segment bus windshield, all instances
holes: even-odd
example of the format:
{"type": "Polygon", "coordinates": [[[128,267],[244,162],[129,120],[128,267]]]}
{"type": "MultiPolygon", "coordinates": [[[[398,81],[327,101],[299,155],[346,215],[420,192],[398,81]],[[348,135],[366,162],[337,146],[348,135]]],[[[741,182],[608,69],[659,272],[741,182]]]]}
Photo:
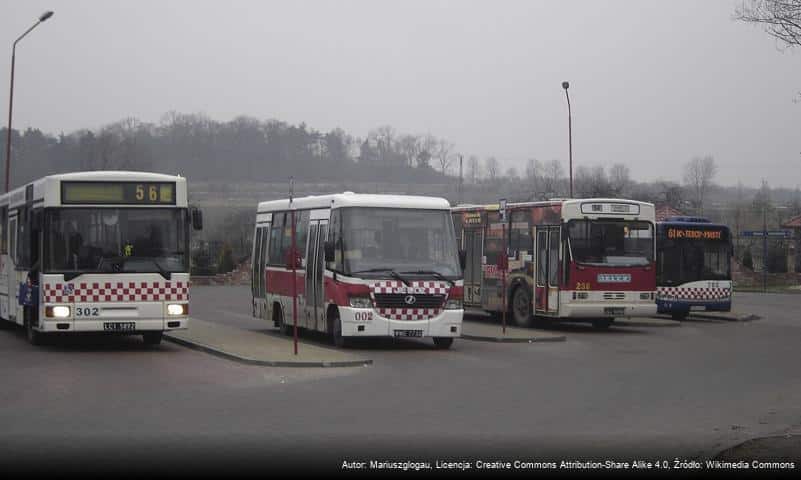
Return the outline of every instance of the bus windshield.
{"type": "Polygon", "coordinates": [[[411,273],[424,273],[454,278],[460,276],[460,271],[451,216],[449,211],[410,209],[363,207],[343,208],[342,222],[344,261],[345,274],[371,271],[378,273],[382,270],[411,273]]]}
{"type": "Polygon", "coordinates": [[[44,272],[73,272],[77,273],[98,272],[140,273],[147,272],[188,272],[187,233],[188,226],[185,209],[141,208],[64,208],[47,210],[44,256],[44,272]]]}
{"type": "Polygon", "coordinates": [[[642,266],[649,265],[653,260],[654,241],[653,226],[650,222],[634,221],[590,220],[570,220],[568,224],[568,238],[573,260],[580,263],[603,266],[642,266]]]}
{"type": "Polygon", "coordinates": [[[706,280],[731,280],[730,265],[731,248],[728,241],[722,240],[694,239],[664,239],[660,237],[658,249],[658,256],[657,281],[659,285],[678,285],[690,282],[706,280]]]}

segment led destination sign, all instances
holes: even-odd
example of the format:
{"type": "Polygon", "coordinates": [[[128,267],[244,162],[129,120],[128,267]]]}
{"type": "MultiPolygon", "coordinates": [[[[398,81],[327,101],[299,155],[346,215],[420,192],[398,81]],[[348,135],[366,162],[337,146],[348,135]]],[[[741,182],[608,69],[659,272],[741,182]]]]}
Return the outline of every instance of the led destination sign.
{"type": "Polygon", "coordinates": [[[61,199],[63,204],[131,204],[154,205],[175,205],[175,182],[62,182],[61,187],[61,199]]]}
{"type": "Polygon", "coordinates": [[[725,240],[724,230],[716,229],[700,229],[678,228],[667,228],[667,239],[686,239],[709,240],[725,240]]]}

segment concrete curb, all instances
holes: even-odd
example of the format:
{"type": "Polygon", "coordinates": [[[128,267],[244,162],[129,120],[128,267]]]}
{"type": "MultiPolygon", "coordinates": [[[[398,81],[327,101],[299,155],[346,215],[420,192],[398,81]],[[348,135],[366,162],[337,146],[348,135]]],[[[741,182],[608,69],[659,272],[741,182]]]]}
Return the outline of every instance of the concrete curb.
{"type": "Polygon", "coordinates": [[[695,316],[696,318],[720,320],[734,322],[742,322],[758,320],[763,318],[759,316],[754,314],[747,314],[739,315],[736,317],[729,317],[721,315],[702,313],[698,314],[690,314],[689,318],[695,316]]]}
{"type": "Polygon", "coordinates": [[[556,335],[549,337],[512,338],[500,336],[491,336],[469,335],[462,334],[460,338],[465,340],[474,341],[480,341],[502,343],[522,343],[557,342],[566,341],[566,336],[562,335],[556,335]]]}
{"type": "Polygon", "coordinates": [[[634,327],[674,327],[681,326],[681,322],[677,321],[667,318],[655,316],[648,317],[642,317],[644,318],[648,318],[656,320],[661,320],[666,323],[652,323],[641,321],[631,320],[633,321],[625,320],[620,320],[616,319],[612,324],[611,327],[618,326],[625,327],[629,326],[634,327]]]}
{"type": "Polygon", "coordinates": [[[229,360],[248,365],[268,366],[277,367],[318,367],[322,368],[345,367],[355,367],[372,365],[373,361],[370,359],[347,361],[335,361],[331,362],[323,361],[283,361],[261,360],[240,356],[203,344],[175,337],[165,334],[164,339],[171,342],[188,348],[217,356],[229,360]]]}

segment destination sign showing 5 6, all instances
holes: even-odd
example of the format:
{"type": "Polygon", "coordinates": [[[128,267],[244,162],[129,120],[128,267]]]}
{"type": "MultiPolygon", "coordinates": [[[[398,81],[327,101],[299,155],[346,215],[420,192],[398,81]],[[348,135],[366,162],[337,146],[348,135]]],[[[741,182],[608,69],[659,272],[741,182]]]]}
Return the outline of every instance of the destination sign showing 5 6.
{"type": "Polygon", "coordinates": [[[154,204],[175,205],[175,182],[62,182],[62,203],[67,204],[154,204]]]}

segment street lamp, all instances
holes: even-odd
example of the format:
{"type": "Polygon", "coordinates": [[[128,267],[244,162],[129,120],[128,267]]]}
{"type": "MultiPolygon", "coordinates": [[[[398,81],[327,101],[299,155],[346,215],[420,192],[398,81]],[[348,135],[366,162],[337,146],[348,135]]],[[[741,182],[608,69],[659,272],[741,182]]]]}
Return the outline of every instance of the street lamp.
{"type": "Polygon", "coordinates": [[[11,75],[9,100],[8,123],[6,146],[5,192],[9,192],[10,180],[10,165],[11,143],[12,114],[13,108],[14,77],[15,67],[15,51],[17,43],[41,23],[53,16],[54,11],[47,11],[38,17],[38,21],[13,42],[11,62],[11,75]]]}
{"type": "Polygon", "coordinates": [[[572,165],[572,123],[570,103],[568,91],[569,86],[569,82],[563,80],[562,86],[565,91],[567,101],[568,109],[568,117],[569,139],[569,174],[570,196],[572,199],[573,195],[573,188],[572,165]]]}

